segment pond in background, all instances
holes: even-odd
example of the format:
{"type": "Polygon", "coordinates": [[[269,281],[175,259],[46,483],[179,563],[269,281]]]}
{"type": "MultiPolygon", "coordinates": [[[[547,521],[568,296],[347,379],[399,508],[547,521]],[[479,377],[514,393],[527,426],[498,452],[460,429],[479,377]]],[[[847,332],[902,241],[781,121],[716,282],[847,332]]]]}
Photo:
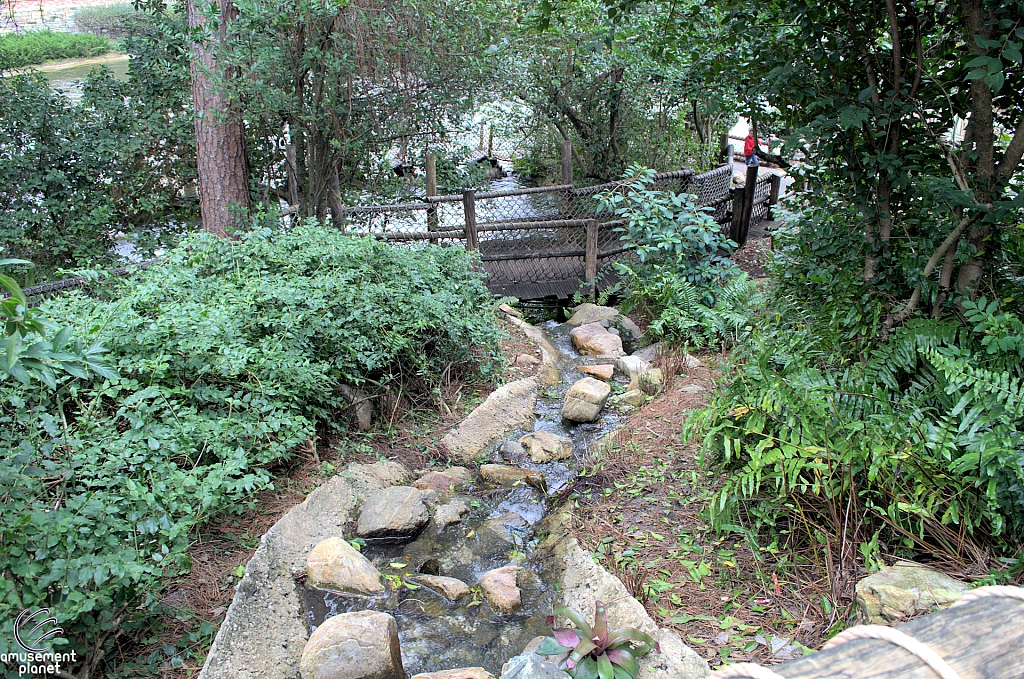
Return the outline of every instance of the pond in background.
{"type": "Polygon", "coordinates": [[[83,81],[87,78],[90,72],[101,67],[107,67],[118,80],[126,81],[128,77],[129,55],[108,55],[34,67],[46,77],[52,87],[61,91],[76,103],[81,98],[83,81]]]}

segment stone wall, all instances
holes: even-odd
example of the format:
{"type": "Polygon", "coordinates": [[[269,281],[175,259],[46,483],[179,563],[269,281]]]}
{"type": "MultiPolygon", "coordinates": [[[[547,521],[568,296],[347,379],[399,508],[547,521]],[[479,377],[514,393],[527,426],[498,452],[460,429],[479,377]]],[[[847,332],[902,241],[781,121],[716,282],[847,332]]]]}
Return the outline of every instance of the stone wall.
{"type": "Polygon", "coordinates": [[[10,5],[5,1],[1,0],[3,10],[0,14],[0,34],[16,31],[21,32],[43,30],[49,30],[61,32],[74,32],[73,16],[76,11],[83,8],[119,4],[110,0],[16,0],[10,5]]]}

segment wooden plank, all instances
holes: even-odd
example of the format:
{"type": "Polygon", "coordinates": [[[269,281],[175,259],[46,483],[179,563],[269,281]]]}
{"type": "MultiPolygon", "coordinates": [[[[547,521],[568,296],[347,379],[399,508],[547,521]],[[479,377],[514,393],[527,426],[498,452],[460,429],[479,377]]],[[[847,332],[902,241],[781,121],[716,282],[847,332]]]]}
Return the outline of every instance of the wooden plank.
{"type": "Polygon", "coordinates": [[[732,192],[732,214],[729,234],[729,238],[736,242],[739,242],[739,236],[742,228],[743,200],[744,192],[735,188],[732,192]]]}
{"type": "Polygon", "coordinates": [[[754,204],[754,199],[759,169],[757,165],[747,166],[746,179],[743,192],[740,227],[738,235],[740,237],[735,241],[742,246],[746,242],[752,215],[754,204]]]}
{"type": "Polygon", "coordinates": [[[588,289],[591,296],[596,295],[596,286],[598,255],[598,230],[599,224],[597,220],[588,220],[586,227],[586,241],[584,282],[588,289]]]}
{"type": "MultiPolygon", "coordinates": [[[[964,679],[1024,679],[1024,602],[1003,597],[985,597],[897,626],[898,630],[926,644],[949,664],[964,679]]],[[[857,639],[795,661],[771,667],[773,671],[788,679],[935,679],[938,675],[907,651],[883,640],[857,639]]]]}
{"type": "Polygon", "coordinates": [[[478,236],[476,228],[476,211],[475,207],[476,199],[474,190],[467,190],[463,192],[463,200],[465,228],[466,246],[466,250],[476,250],[478,247],[478,236]]]}

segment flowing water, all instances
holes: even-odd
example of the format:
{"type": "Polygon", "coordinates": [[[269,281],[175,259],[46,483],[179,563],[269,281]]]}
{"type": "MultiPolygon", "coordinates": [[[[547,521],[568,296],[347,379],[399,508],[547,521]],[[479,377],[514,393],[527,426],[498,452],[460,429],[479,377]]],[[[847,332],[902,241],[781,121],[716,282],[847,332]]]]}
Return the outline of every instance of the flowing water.
{"type": "MultiPolygon", "coordinates": [[[[551,633],[544,620],[552,611],[559,574],[536,547],[539,540],[535,527],[550,509],[550,496],[524,484],[510,488],[492,487],[482,481],[456,494],[472,507],[461,523],[440,530],[432,523],[413,541],[406,544],[368,543],[362,551],[392,584],[409,574],[422,573],[458,578],[472,587],[486,571],[515,563],[525,569],[519,578],[523,607],[513,613],[496,613],[478,591],[453,603],[426,587],[390,589],[379,597],[347,595],[309,587],[305,590],[306,618],[311,630],[333,615],[356,610],[385,610],[396,618],[406,674],[478,666],[498,675],[504,662],[521,651],[532,638],[551,633]]],[[[540,327],[558,351],[559,382],[538,399],[533,430],[548,430],[573,439],[573,457],[561,462],[538,464],[525,459],[503,460],[507,464],[537,470],[545,475],[549,495],[565,489],[575,478],[580,461],[599,439],[616,428],[624,416],[606,409],[595,423],[571,424],[560,419],[562,399],[570,385],[583,376],[575,366],[603,362],[579,355],[572,346],[567,325],[550,321],[540,327]]],[[[511,441],[528,432],[524,430],[510,436],[511,441]]]]}

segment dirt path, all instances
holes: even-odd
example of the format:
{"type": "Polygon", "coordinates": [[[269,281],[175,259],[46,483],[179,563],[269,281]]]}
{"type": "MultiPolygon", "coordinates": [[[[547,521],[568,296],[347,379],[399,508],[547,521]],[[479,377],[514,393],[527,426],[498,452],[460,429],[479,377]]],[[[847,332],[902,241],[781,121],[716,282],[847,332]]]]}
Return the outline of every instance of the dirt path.
{"type": "Polygon", "coordinates": [[[799,583],[799,594],[785,555],[774,547],[762,548],[750,544],[741,534],[718,535],[711,531],[700,514],[722,481],[715,472],[701,469],[698,446],[681,438],[683,423],[692,411],[708,403],[722,356],[702,357],[711,368],[685,369],[677,355],[659,359],[669,386],[665,392],[634,414],[612,437],[615,445],[592,463],[575,487],[572,498],[580,541],[604,559],[607,568],[618,575],[659,624],[673,628],[714,666],[723,660],[771,663],[800,656],[803,644],[815,647],[823,637],[827,622],[815,617],[816,607],[809,605],[819,587],[805,579],[799,583]]]}

